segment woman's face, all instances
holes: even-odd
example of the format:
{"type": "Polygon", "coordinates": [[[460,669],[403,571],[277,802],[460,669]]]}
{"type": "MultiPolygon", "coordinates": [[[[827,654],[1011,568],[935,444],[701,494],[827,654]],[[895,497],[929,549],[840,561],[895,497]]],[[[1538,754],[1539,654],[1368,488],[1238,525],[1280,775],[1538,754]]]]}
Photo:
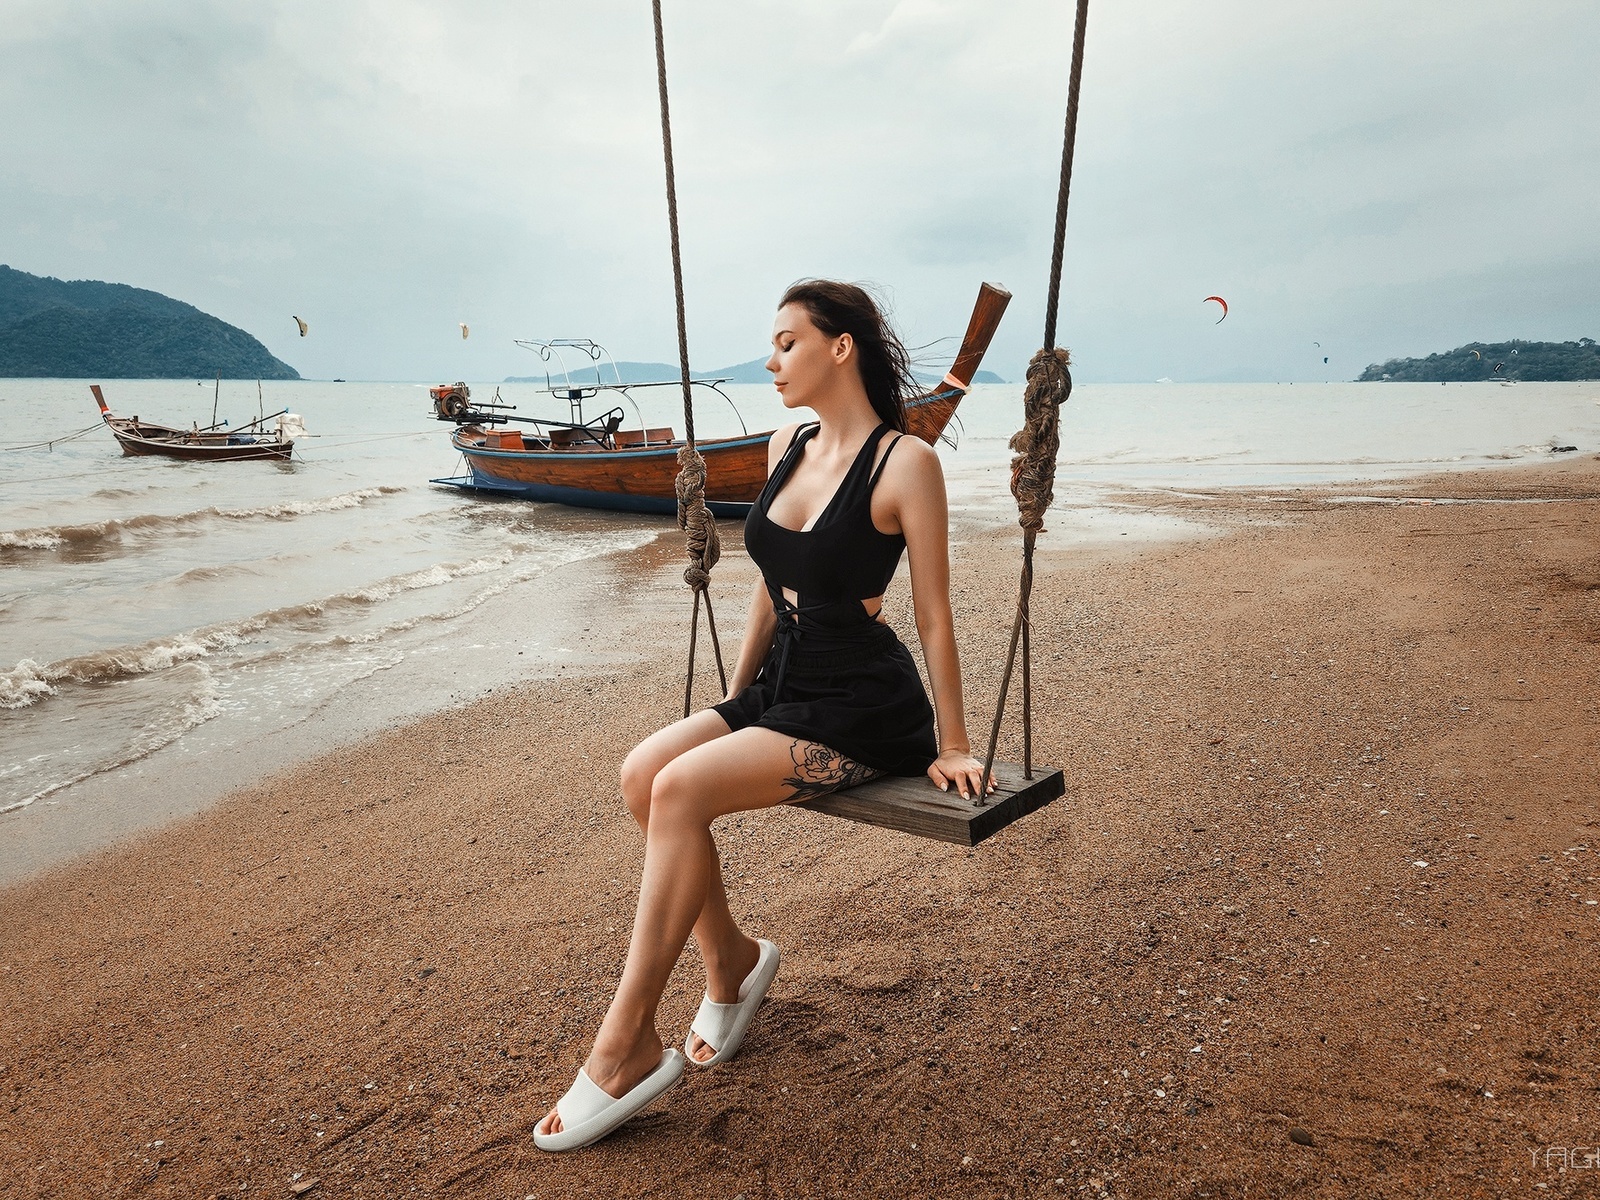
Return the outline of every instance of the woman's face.
{"type": "Polygon", "coordinates": [[[774,382],[786,408],[815,407],[816,398],[830,389],[838,378],[837,372],[849,366],[853,350],[853,340],[848,333],[830,338],[816,327],[806,309],[797,303],[780,307],[775,320],[772,341],[774,350],[765,367],[774,375],[774,382]]]}

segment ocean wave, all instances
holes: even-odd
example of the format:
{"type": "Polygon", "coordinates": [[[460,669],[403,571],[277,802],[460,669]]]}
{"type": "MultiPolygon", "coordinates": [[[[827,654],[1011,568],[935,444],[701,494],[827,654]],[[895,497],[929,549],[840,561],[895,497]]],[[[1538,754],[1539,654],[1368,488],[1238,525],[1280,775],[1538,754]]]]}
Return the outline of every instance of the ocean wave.
{"type": "Polygon", "coordinates": [[[219,689],[213,676],[201,664],[195,664],[200,684],[175,713],[173,719],[150,723],[130,742],[108,758],[66,778],[53,781],[29,795],[8,801],[0,800],[0,815],[23,809],[51,795],[89,779],[132,764],[173,743],[190,731],[220,715],[223,711],[219,689]]]}
{"type": "MultiPolygon", "coordinates": [[[[252,667],[283,661],[324,649],[372,645],[398,634],[408,632],[425,623],[445,623],[468,615],[495,597],[573,560],[564,559],[556,563],[545,561],[513,571],[477,590],[454,606],[396,620],[371,628],[358,631],[338,631],[321,638],[291,647],[274,647],[250,656],[246,661],[252,667]]],[[[389,586],[350,593],[316,604],[278,611],[269,618],[296,612],[306,615],[321,615],[327,608],[343,604],[369,605],[417,587],[435,585],[483,573],[495,561],[481,559],[457,567],[442,575],[432,569],[397,578],[389,586]]]]}
{"type": "Polygon", "coordinates": [[[16,709],[32,704],[42,696],[52,694],[54,689],[47,680],[48,669],[30,659],[23,659],[11,670],[0,674],[0,709],[16,709]]]}
{"type": "Polygon", "coordinates": [[[257,576],[261,574],[258,561],[197,566],[187,570],[171,578],[168,582],[173,585],[207,582],[243,575],[257,576]]]}
{"type": "MultiPolygon", "coordinates": [[[[380,581],[368,587],[342,594],[334,599],[369,604],[379,603],[401,593],[441,585],[457,579],[475,576],[502,569],[509,565],[517,556],[514,550],[508,549],[500,554],[477,559],[458,565],[437,565],[414,572],[380,581]]],[[[548,570],[552,564],[546,562],[540,564],[538,571],[548,570]]]]}
{"type": "Polygon", "coordinates": [[[95,651],[43,665],[31,659],[23,659],[8,671],[0,672],[0,709],[16,709],[28,706],[47,696],[55,694],[60,683],[102,683],[159,672],[242,644],[268,624],[264,618],[256,617],[155,640],[140,645],[95,651]]]}
{"type": "Polygon", "coordinates": [[[1199,454],[1150,455],[1146,452],[1129,448],[1096,455],[1090,455],[1074,458],[1072,462],[1085,465],[1107,464],[1130,465],[1203,464],[1247,457],[1256,452],[1248,449],[1238,449],[1199,454]]]}
{"type": "MultiPolygon", "coordinates": [[[[43,665],[32,659],[22,659],[11,669],[0,673],[0,709],[21,709],[55,693],[61,683],[103,683],[162,671],[244,645],[269,627],[306,623],[342,609],[369,609],[402,594],[504,570],[519,557],[513,548],[501,553],[456,564],[441,564],[381,580],[366,587],[312,601],[269,610],[238,620],[159,638],[138,645],[115,647],[86,653],[43,665]]],[[[543,557],[525,565],[483,591],[483,598],[426,615],[429,620],[451,620],[477,607],[489,596],[554,569],[572,559],[543,557]]],[[[368,633],[336,633],[323,641],[326,645],[366,643],[415,626],[421,618],[400,621],[368,633]]],[[[596,545],[573,557],[582,558],[605,549],[596,545]]],[[[309,647],[301,646],[289,653],[300,653],[309,647]]],[[[264,658],[276,657],[278,652],[268,651],[264,658]]]]}
{"type": "Polygon", "coordinates": [[[0,550],[53,550],[66,545],[85,546],[98,542],[119,540],[127,533],[142,534],[163,532],[213,521],[284,520],[359,507],[368,500],[405,491],[403,487],[385,485],[357,490],[328,497],[238,509],[225,509],[214,506],[179,514],[142,514],[83,524],[51,526],[0,532],[0,550]]]}
{"type": "MultiPolygon", "coordinates": [[[[452,606],[404,617],[362,630],[340,630],[314,640],[290,646],[266,647],[242,659],[240,665],[255,669],[331,649],[373,645],[421,626],[453,622],[472,613],[495,597],[568,564],[621,550],[636,549],[653,538],[651,534],[619,545],[613,541],[585,540],[572,548],[577,552],[558,560],[542,559],[503,573],[452,606]]],[[[395,578],[385,585],[263,615],[270,621],[295,616],[303,618],[323,615],[327,608],[348,605],[371,606],[375,601],[364,597],[382,591],[389,597],[429,582],[440,583],[483,574],[502,559],[478,559],[449,569],[448,578],[436,576],[433,569],[395,578]]]]}

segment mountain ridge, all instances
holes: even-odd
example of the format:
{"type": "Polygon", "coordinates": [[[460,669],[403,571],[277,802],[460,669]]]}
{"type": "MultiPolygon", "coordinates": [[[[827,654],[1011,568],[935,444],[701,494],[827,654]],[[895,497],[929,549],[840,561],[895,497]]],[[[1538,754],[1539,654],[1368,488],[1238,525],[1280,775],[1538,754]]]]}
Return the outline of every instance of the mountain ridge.
{"type": "Polygon", "coordinates": [[[1536,342],[1517,340],[1499,343],[1476,342],[1421,358],[1399,358],[1366,367],[1356,381],[1462,382],[1504,380],[1546,381],[1600,380],[1600,348],[1591,337],[1569,342],[1536,342]]]}
{"type": "Polygon", "coordinates": [[[202,378],[220,374],[227,378],[300,379],[298,371],[272,355],[256,337],[187,303],[147,289],[95,280],[68,281],[32,275],[0,264],[0,378],[202,378]]]}

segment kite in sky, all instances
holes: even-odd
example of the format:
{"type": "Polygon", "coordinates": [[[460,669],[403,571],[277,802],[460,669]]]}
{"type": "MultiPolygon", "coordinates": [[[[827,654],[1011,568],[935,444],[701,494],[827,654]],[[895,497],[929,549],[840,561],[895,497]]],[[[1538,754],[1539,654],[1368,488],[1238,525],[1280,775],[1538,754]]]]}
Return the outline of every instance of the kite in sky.
{"type": "Polygon", "coordinates": [[[308,328],[307,322],[295,315],[293,319],[297,324],[299,330],[299,334],[302,338],[307,336],[308,328]]]}
{"type": "Polygon", "coordinates": [[[1205,298],[1201,303],[1216,301],[1221,307],[1222,311],[1222,315],[1216,323],[1219,324],[1225,319],[1228,314],[1228,305],[1225,299],[1219,296],[1213,295],[1205,298]]]}
{"type": "Polygon", "coordinates": [[[469,333],[469,328],[468,324],[463,322],[464,323],[458,323],[461,333],[462,340],[467,340],[469,333]]]}

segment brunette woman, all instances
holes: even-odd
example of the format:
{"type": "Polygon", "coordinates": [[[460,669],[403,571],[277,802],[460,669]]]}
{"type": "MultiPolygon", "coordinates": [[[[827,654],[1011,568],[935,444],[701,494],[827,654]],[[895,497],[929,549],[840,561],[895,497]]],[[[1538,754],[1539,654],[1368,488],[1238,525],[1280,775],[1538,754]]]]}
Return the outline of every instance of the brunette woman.
{"type": "Polygon", "coordinates": [[[818,419],[778,429],[769,443],[769,479],[746,520],[745,545],[763,577],[752,595],[746,629],[726,700],[649,736],[623,762],[622,798],[644,833],[646,846],[638,909],[621,981],[578,1080],[536,1130],[536,1144],[548,1150],[574,1149],[605,1136],[677,1081],[688,1062],[705,1067],[733,1058],[778,969],[779,949],[740,930],[730,912],[710,824],[720,816],[814,798],[886,774],[927,775],[934,785],[968,795],[980,785],[983,765],[970,753],[949,593],[947,504],[940,462],[931,446],[905,434],[905,400],[916,391],[906,352],[867,291],[852,284],[812,279],[791,286],[779,305],[767,367],[787,408],[811,410],[818,419]],[[707,970],[707,993],[681,1052],[664,1047],[655,1022],[657,1005],[691,930],[707,970]],[[882,602],[903,551],[909,555],[915,622],[932,686],[932,706],[910,653],[881,617],[882,602]]]}

